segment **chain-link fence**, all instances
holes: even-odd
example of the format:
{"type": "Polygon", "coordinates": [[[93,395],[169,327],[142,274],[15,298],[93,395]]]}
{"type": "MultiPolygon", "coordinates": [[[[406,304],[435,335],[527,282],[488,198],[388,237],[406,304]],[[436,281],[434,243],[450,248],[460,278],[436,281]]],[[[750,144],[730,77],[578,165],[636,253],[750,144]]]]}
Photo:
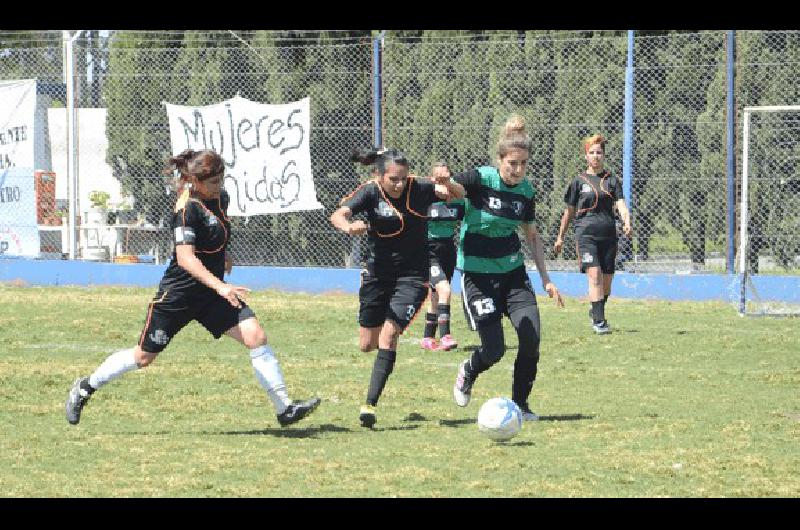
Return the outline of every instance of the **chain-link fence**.
{"type": "MultiPolygon", "coordinates": [[[[571,228],[561,258],[552,255],[567,184],[585,168],[581,139],[598,131],[607,136],[607,168],[622,177],[628,40],[626,31],[544,32],[390,32],[380,36],[365,32],[189,31],[87,31],[72,37],[77,125],[76,142],[79,208],[78,259],[111,259],[129,255],[163,262],[172,252],[169,221],[175,197],[161,171],[171,149],[165,102],[183,105],[210,105],[238,95],[253,101],[276,104],[311,98],[310,156],[317,195],[325,210],[235,218],[234,253],[241,264],[342,267],[359,265],[359,242],[337,232],[327,219],[339,200],[365,178],[368,170],[347,161],[350,149],[372,144],[375,123],[381,123],[383,143],[406,151],[415,173],[425,174],[433,160],[445,160],[454,172],[495,162],[494,146],[501,126],[512,112],[524,115],[534,144],[529,172],[537,192],[537,221],[547,247],[549,268],[576,270],[571,228]],[[87,221],[92,191],[109,192],[105,231],[87,221]],[[374,41],[380,38],[382,55],[376,70],[373,52],[374,41]],[[383,98],[375,105],[373,81],[380,80],[383,98]],[[85,175],[95,175],[92,185],[83,183],[85,175]]],[[[736,31],[734,65],[727,64],[728,32],[636,32],[634,40],[632,162],[627,181],[635,235],[620,246],[619,265],[627,271],[725,271],[735,234],[725,222],[730,212],[736,214],[740,196],[728,201],[726,88],[729,65],[735,75],[735,186],[741,175],[741,111],[745,105],[790,105],[800,102],[800,32],[736,31]]],[[[65,213],[67,112],[63,33],[0,32],[0,78],[36,79],[47,108],[47,159],[56,175],[58,220],[65,213]]],[[[794,250],[773,243],[761,249],[780,270],[797,269],[794,250]]],[[[68,251],[52,237],[59,232],[42,227],[42,250],[68,251]]],[[[783,164],[769,170],[794,183],[794,164],[783,164]]],[[[774,215],[761,208],[752,214],[769,224],[774,215]]],[[[783,193],[795,193],[792,183],[783,193]]]]}

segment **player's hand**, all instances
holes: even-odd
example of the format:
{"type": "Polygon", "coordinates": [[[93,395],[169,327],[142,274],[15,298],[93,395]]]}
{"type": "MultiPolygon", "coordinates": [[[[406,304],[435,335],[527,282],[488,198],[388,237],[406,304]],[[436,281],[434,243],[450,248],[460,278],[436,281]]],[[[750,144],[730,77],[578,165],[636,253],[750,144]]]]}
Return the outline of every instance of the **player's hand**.
{"type": "Polygon", "coordinates": [[[368,229],[368,224],[361,220],[356,220],[349,224],[347,228],[347,233],[350,235],[360,235],[366,233],[368,229]]]}
{"type": "Polygon", "coordinates": [[[440,162],[433,166],[431,174],[431,178],[436,184],[445,185],[450,182],[451,174],[446,164],[440,162]]]}
{"type": "Polygon", "coordinates": [[[242,306],[241,302],[246,298],[246,296],[250,291],[250,289],[242,286],[238,286],[227,284],[223,284],[217,291],[218,294],[229,302],[234,308],[241,308],[242,306]]]}
{"type": "Polygon", "coordinates": [[[564,308],[564,302],[562,296],[557,288],[552,282],[548,282],[548,283],[544,285],[544,289],[548,294],[550,298],[554,298],[557,306],[564,308]]]}
{"type": "Polygon", "coordinates": [[[626,237],[630,237],[632,234],[632,227],[630,223],[630,222],[624,224],[623,229],[623,233],[626,237]]]}
{"type": "Polygon", "coordinates": [[[560,237],[556,239],[554,246],[554,251],[556,256],[558,256],[561,252],[563,245],[563,241],[560,237]]]}

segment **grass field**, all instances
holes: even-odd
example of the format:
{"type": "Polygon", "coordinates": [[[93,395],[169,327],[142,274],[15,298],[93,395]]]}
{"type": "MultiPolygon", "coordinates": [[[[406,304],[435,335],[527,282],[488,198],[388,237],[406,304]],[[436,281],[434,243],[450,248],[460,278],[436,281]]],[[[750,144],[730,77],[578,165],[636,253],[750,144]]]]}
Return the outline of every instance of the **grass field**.
{"type": "Polygon", "coordinates": [[[379,405],[376,429],[361,429],[357,416],[366,391],[374,355],[357,350],[356,296],[342,294],[298,295],[273,291],[255,292],[250,300],[277,351],[293,398],[319,395],[324,403],[305,421],[282,430],[252,372],[247,351],[230,339],[213,340],[197,323],[185,328],[151,367],[127,375],[95,393],[77,427],[66,424],[63,404],[73,379],[91,372],[111,352],[136,343],[153,289],[20,287],[0,285],[0,492],[9,497],[800,497],[800,327],[797,319],[744,319],[724,303],[680,303],[612,299],[606,312],[616,332],[603,338],[591,334],[585,301],[571,297],[562,311],[540,296],[543,331],[542,355],[531,404],[542,420],[528,425],[508,444],[493,443],[479,433],[474,420],[482,401],[509,393],[516,338],[506,321],[507,355],[477,382],[468,408],[454,406],[451,390],[457,367],[478,338],[466,328],[461,311],[454,311],[454,334],[461,342],[459,350],[432,354],[417,347],[423,324],[419,318],[398,347],[398,361],[379,405]]]}

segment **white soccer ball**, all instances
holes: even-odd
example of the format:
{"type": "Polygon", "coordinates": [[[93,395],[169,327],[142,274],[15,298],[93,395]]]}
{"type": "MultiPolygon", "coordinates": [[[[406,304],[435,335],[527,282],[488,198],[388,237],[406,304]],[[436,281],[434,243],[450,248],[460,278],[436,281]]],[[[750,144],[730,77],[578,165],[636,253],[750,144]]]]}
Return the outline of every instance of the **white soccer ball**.
{"type": "Polygon", "coordinates": [[[482,433],[491,439],[499,441],[503,441],[511,439],[519,433],[522,427],[523,420],[521,411],[514,401],[507,398],[497,397],[488,400],[480,408],[477,421],[479,429],[482,433]]]}

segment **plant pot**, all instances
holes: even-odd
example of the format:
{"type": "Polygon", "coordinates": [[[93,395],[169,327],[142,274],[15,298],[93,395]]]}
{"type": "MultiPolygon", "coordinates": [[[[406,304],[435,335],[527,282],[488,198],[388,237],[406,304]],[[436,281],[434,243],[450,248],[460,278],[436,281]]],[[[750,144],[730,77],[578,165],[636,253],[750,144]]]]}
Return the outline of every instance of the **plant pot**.
{"type": "Polygon", "coordinates": [[[107,220],[107,210],[93,207],[89,209],[87,213],[86,224],[106,224],[107,220]]]}

